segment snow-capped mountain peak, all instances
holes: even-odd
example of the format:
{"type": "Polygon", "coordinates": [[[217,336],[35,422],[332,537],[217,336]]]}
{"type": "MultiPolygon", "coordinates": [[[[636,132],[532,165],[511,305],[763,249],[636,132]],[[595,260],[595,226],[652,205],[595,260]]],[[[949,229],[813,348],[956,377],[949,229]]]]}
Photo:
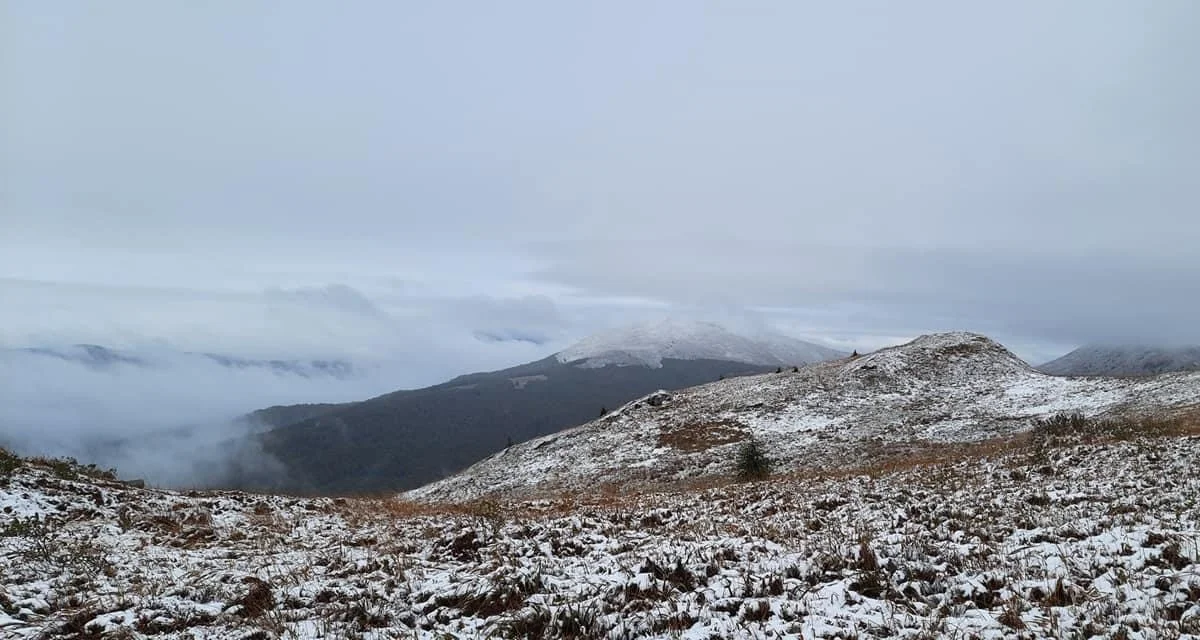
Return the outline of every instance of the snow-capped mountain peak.
{"type": "Polygon", "coordinates": [[[743,335],[711,322],[687,321],[667,319],[648,322],[602,332],[586,338],[557,354],[558,361],[588,367],[601,367],[609,365],[659,367],[664,359],[693,360],[721,360],[768,366],[795,366],[843,357],[844,353],[812,343],[776,334],[743,335]]]}

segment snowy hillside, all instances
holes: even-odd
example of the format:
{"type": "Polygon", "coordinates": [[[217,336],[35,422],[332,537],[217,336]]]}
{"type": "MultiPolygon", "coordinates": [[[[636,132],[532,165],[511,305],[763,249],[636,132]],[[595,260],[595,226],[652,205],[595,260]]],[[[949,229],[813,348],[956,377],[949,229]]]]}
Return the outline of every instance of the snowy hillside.
{"type": "Polygon", "coordinates": [[[1075,350],[1059,358],[1041,365],[1038,369],[1045,373],[1056,375],[1093,376],[1140,376],[1179,371],[1200,371],[1200,347],[1166,347],[1090,345],[1075,350]]]}
{"type": "Polygon", "coordinates": [[[823,477],[783,479],[680,493],[624,495],[597,490],[540,501],[427,506],[386,499],[310,499],[237,493],[182,493],[145,490],[86,475],[69,464],[0,461],[0,638],[256,640],[508,638],[582,640],[753,638],[1112,638],[1150,640],[1192,638],[1200,631],[1200,564],[1197,559],[1200,437],[1183,435],[1094,444],[1044,442],[978,456],[823,477]]]}
{"type": "Polygon", "coordinates": [[[900,457],[934,443],[976,441],[1027,429],[1031,418],[1075,410],[1089,416],[1123,413],[1150,413],[1200,403],[1200,374],[1170,374],[1146,379],[1062,378],[1039,373],[995,342],[975,333],[925,335],[907,344],[863,356],[812,365],[799,370],[724,380],[676,392],[652,394],[586,425],[510,447],[452,477],[409,493],[419,499],[459,500],[492,493],[520,494],[612,484],[652,483],[731,474],[736,448],[750,436],[759,439],[783,469],[838,468],[872,459],[900,457]]]}
{"type": "Polygon", "coordinates": [[[667,319],[603,332],[587,338],[557,354],[558,361],[566,363],[580,362],[582,366],[599,367],[610,365],[637,365],[659,367],[663,359],[698,360],[703,359],[728,361],[770,366],[795,366],[842,357],[848,354],[815,344],[780,335],[764,334],[753,336],[740,335],[716,324],[704,322],[687,322],[667,319]]]}

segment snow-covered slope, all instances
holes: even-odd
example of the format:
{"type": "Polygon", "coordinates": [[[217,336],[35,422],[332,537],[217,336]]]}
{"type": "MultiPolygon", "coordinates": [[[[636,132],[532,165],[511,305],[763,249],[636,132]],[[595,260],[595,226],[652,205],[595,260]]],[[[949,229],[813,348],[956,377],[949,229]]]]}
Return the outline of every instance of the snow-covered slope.
{"type": "Polygon", "coordinates": [[[0,638],[17,640],[110,638],[179,640],[532,638],[546,640],[686,639],[1009,638],[1181,639],[1200,633],[1200,563],[1197,558],[1200,437],[1175,436],[1105,444],[1034,447],[929,465],[909,465],[868,475],[783,479],[669,494],[617,495],[594,491],[577,497],[515,503],[482,502],[466,507],[416,505],[397,500],[316,498],[145,490],[84,476],[65,464],[0,466],[0,638]]]}
{"type": "Polygon", "coordinates": [[[492,493],[549,491],[617,483],[659,482],[731,473],[737,446],[751,436],[758,438],[783,469],[846,467],[870,458],[897,456],[932,443],[975,441],[1027,429],[1031,418],[1075,410],[1089,416],[1119,413],[1148,413],[1200,403],[1200,373],[1167,375],[1141,379],[1051,377],[1036,371],[994,341],[975,333],[925,335],[909,343],[860,357],[822,363],[780,373],[725,380],[677,392],[653,394],[586,425],[511,447],[452,477],[408,494],[419,499],[465,499],[492,493]]]}
{"type": "Polygon", "coordinates": [[[796,366],[843,357],[847,354],[823,346],[776,334],[740,335],[714,323],[702,322],[689,322],[667,319],[603,332],[587,338],[557,354],[558,361],[592,367],[623,365],[660,366],[663,359],[698,360],[703,359],[728,361],[771,366],[796,366]]]}
{"type": "Polygon", "coordinates": [[[1200,346],[1172,347],[1088,345],[1075,350],[1059,358],[1041,365],[1038,369],[1045,373],[1056,375],[1095,376],[1139,376],[1178,371],[1200,371],[1200,346]]]}

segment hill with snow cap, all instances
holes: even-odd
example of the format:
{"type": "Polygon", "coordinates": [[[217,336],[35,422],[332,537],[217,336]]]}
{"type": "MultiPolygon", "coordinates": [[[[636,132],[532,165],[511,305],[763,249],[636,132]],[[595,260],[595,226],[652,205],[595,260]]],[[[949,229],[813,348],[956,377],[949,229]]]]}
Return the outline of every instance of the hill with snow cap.
{"type": "Polygon", "coordinates": [[[727,377],[772,370],[845,355],[833,350],[778,335],[742,336],[714,324],[668,320],[609,331],[584,340],[561,353],[505,370],[465,375],[429,388],[397,391],[363,401],[339,405],[275,407],[252,416],[271,428],[259,437],[262,448],[283,464],[287,474],[261,474],[257,468],[237,469],[228,484],[243,488],[332,493],[411,489],[454,473],[511,444],[579,425],[607,410],[656,390],[684,388],[727,377]]]}
{"type": "Polygon", "coordinates": [[[718,324],[707,322],[694,322],[666,319],[602,332],[587,338],[557,354],[558,361],[589,367],[600,367],[610,365],[659,367],[664,359],[729,361],[768,366],[796,366],[843,357],[848,354],[824,346],[773,333],[746,335],[736,333],[718,324]]]}
{"type": "Polygon", "coordinates": [[[782,470],[845,468],[869,458],[892,457],[945,443],[978,441],[1027,430],[1032,419],[1064,412],[1078,412],[1088,416],[1159,413],[1200,403],[1200,373],[1166,375],[1145,379],[1053,377],[1038,372],[996,342],[982,335],[958,332],[923,336],[909,343],[856,358],[819,363],[793,371],[724,380],[676,392],[657,392],[585,425],[505,449],[457,475],[407,494],[420,499],[467,499],[494,493],[518,495],[615,483],[621,485],[665,482],[732,474],[737,447],[751,436],[759,440],[782,470]]]}
{"type": "Polygon", "coordinates": [[[1083,376],[1140,376],[1179,371],[1200,371],[1200,346],[1175,347],[1090,345],[1079,348],[1038,367],[1040,371],[1054,375],[1083,376]]]}

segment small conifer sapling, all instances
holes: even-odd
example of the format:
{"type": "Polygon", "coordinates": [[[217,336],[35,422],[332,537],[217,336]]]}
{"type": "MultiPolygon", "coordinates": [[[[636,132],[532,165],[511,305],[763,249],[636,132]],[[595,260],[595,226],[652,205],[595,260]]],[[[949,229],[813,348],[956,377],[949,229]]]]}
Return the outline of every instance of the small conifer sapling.
{"type": "Polygon", "coordinates": [[[743,443],[738,450],[737,465],[737,474],[739,479],[745,481],[760,480],[769,476],[771,472],[771,461],[766,454],[761,445],[754,437],[743,443]]]}

